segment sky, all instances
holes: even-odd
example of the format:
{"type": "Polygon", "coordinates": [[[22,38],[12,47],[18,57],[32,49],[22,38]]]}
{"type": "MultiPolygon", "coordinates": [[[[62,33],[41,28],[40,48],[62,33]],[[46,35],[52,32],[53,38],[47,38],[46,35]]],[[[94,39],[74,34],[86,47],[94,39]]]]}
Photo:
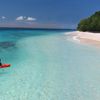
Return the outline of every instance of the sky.
{"type": "Polygon", "coordinates": [[[99,11],[100,9],[100,0],[0,0],[0,26],[18,26],[35,27],[42,27],[53,28],[51,27],[58,28],[76,28],[77,26],[77,25],[81,19],[86,18],[91,15],[96,11],[99,11]]]}

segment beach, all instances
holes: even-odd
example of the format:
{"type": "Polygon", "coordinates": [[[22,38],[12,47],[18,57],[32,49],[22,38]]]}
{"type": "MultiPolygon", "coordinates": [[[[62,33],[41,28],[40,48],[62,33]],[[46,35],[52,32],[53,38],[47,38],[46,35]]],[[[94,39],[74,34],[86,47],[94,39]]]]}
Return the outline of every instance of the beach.
{"type": "Polygon", "coordinates": [[[63,31],[55,30],[17,30],[10,29],[12,30],[8,30],[0,31],[0,56],[2,60],[2,63],[7,63],[11,64],[11,67],[2,70],[1,68],[0,73],[0,100],[100,100],[100,76],[99,78],[100,72],[100,50],[95,48],[94,46],[86,46],[80,45],[77,43],[69,41],[70,37],[71,37],[76,40],[73,41],[80,41],[79,37],[75,31],[71,30],[71,31],[67,30],[63,31]],[[65,33],[67,34],[65,37],[65,33]]]}
{"type": "Polygon", "coordinates": [[[75,32],[71,32],[70,36],[71,36],[73,40],[81,43],[90,44],[98,46],[100,46],[100,33],[84,32],[78,31],[73,31],[75,32]]]}

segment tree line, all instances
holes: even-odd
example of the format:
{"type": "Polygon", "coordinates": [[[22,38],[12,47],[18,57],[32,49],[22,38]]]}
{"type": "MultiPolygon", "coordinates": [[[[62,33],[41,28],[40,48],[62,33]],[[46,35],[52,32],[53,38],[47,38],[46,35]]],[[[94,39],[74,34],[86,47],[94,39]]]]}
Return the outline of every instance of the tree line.
{"type": "Polygon", "coordinates": [[[87,18],[80,21],[78,25],[77,30],[82,31],[87,31],[96,32],[100,32],[100,11],[95,12],[94,14],[87,18]]]}

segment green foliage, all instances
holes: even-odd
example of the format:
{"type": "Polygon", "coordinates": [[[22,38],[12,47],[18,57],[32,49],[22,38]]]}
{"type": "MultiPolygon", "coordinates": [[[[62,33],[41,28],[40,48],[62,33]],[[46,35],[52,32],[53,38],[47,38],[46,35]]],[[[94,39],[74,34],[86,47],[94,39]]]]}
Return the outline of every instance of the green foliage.
{"type": "Polygon", "coordinates": [[[77,30],[82,31],[87,31],[100,32],[100,11],[96,12],[94,13],[96,14],[94,14],[88,18],[86,19],[81,20],[79,24],[78,25],[77,30]]]}

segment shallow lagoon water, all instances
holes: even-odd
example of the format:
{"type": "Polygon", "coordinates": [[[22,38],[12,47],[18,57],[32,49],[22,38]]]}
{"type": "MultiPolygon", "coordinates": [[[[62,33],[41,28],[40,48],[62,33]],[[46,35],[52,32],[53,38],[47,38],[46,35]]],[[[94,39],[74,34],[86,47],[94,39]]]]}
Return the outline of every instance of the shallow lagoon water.
{"type": "Polygon", "coordinates": [[[100,74],[100,49],[88,45],[84,45],[78,44],[68,40],[64,34],[66,32],[50,31],[45,31],[24,30],[11,30],[7,31],[0,31],[0,43],[4,42],[13,43],[13,45],[11,45],[5,48],[5,47],[0,46],[0,56],[2,60],[2,62],[6,63],[10,63],[13,65],[9,68],[5,69],[0,69],[0,100],[53,100],[99,100],[100,98],[100,84],[99,86],[100,80],[99,76],[100,74]]]}

